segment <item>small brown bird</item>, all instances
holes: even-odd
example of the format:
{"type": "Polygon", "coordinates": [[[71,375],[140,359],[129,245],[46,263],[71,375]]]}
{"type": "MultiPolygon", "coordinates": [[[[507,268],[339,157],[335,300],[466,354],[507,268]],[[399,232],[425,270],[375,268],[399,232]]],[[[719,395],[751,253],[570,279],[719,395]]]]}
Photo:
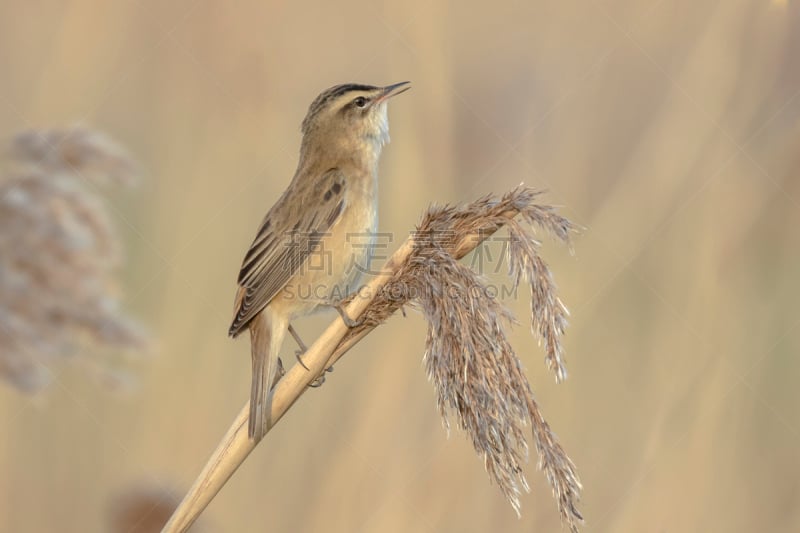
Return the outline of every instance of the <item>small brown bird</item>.
{"type": "Polygon", "coordinates": [[[313,101],[302,124],[302,139],[298,167],[290,184],[263,220],[245,257],[239,274],[233,322],[228,333],[234,338],[247,327],[251,336],[252,378],[248,436],[258,442],[266,433],[271,409],[266,400],[276,374],[279,349],[292,320],[326,307],[337,306],[339,301],[359,288],[358,282],[372,255],[377,224],[377,165],[382,148],[389,140],[387,110],[388,99],[409,89],[407,81],[383,87],[355,84],[337,85],[323,92],[313,101]]]}

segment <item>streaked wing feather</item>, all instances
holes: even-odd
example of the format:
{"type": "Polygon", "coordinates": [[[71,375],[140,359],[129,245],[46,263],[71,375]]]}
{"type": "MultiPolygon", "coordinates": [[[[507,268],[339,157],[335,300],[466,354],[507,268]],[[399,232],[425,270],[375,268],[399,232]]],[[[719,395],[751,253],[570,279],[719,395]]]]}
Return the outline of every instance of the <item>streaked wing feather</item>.
{"type": "Polygon", "coordinates": [[[327,171],[305,191],[289,189],[270,210],[262,223],[256,236],[244,259],[238,280],[240,287],[237,297],[234,318],[228,334],[236,337],[249,323],[281,290],[298,270],[324,236],[338,220],[344,210],[346,201],[344,173],[335,168],[327,171]],[[307,205],[291,205],[291,194],[305,195],[307,191],[311,197],[323,200],[313,210],[307,205]],[[286,212],[294,207],[295,212],[286,212]]]}

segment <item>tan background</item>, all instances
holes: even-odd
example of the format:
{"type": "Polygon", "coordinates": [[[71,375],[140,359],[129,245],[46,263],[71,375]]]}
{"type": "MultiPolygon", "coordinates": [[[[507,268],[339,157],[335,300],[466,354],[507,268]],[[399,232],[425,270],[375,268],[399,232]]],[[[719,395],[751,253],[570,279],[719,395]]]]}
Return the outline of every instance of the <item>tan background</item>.
{"type": "MultiPolygon", "coordinates": [[[[30,398],[0,386],[0,530],[11,532],[107,532],[109,506],[133,486],[181,493],[190,483],[249,393],[248,342],[226,339],[237,269],[258,222],[288,181],[296,163],[300,119],[316,92],[335,83],[414,81],[413,90],[391,103],[392,142],[382,161],[381,229],[403,237],[429,202],[467,200],[522,183],[551,190],[546,199],[588,230],[576,240],[574,257],[545,240],[545,252],[573,316],[566,340],[570,380],[556,386],[524,325],[512,335],[543,409],[583,476],[586,531],[800,531],[800,418],[798,386],[800,223],[800,124],[800,8],[792,1],[625,0],[586,2],[361,3],[185,2],[3,2],[0,6],[0,134],[6,138],[21,129],[85,122],[110,133],[133,152],[144,168],[143,184],[134,192],[114,192],[107,197],[130,258],[122,274],[126,305],[158,338],[158,356],[134,365],[140,386],[127,394],[112,393],[75,367],[58,368],[56,383],[42,397],[30,398]]],[[[560,530],[548,486],[531,462],[527,474],[532,486],[518,521],[460,432],[445,437],[421,363],[425,324],[413,313],[381,327],[340,364],[323,389],[309,392],[226,486],[205,514],[208,531],[447,532],[560,530]]],[[[326,321],[313,318],[298,325],[309,339],[326,321]]],[[[510,304],[524,317],[526,297],[510,304]]]]}

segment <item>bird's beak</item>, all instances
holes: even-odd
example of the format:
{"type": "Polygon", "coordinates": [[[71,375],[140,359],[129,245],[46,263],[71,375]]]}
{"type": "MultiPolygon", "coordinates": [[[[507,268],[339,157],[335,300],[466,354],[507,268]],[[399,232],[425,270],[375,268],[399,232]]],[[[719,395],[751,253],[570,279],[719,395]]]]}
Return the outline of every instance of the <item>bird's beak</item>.
{"type": "Polygon", "coordinates": [[[406,81],[393,84],[382,88],[382,92],[376,101],[376,103],[380,103],[392,97],[402,93],[410,89],[410,82],[406,81]]]}

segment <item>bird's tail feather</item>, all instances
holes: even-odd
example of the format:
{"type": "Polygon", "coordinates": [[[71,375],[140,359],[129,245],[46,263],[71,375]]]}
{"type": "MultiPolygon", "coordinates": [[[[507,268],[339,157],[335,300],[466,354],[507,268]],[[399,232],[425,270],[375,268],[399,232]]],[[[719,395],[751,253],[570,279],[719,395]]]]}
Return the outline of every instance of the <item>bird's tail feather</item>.
{"type": "Polygon", "coordinates": [[[271,405],[269,393],[275,376],[279,351],[287,326],[282,320],[277,318],[267,308],[255,317],[249,326],[251,337],[252,377],[248,434],[250,438],[259,442],[267,432],[271,410],[271,405]]]}

